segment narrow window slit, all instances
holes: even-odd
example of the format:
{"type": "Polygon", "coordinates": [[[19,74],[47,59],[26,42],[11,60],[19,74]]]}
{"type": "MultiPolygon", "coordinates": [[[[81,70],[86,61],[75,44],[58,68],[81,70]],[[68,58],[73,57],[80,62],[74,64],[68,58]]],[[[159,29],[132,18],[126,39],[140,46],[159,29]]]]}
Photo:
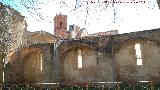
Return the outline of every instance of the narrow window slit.
{"type": "Polygon", "coordinates": [[[135,48],[136,54],[137,65],[142,65],[142,60],[141,53],[140,44],[135,44],[135,48]]]}
{"type": "Polygon", "coordinates": [[[82,67],[82,59],[81,50],[78,50],[78,69],[81,69],[82,67]]]}
{"type": "Polygon", "coordinates": [[[43,69],[43,64],[42,53],[40,55],[40,68],[42,72],[43,69]]]}

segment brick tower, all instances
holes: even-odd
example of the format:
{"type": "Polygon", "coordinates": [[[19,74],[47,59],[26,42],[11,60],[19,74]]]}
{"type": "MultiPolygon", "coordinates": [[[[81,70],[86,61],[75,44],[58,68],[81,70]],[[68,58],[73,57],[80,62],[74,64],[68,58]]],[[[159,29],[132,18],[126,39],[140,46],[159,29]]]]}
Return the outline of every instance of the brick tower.
{"type": "Polygon", "coordinates": [[[67,29],[67,15],[63,15],[59,14],[60,15],[56,15],[54,18],[54,35],[58,37],[65,38],[69,37],[68,36],[67,29]]]}

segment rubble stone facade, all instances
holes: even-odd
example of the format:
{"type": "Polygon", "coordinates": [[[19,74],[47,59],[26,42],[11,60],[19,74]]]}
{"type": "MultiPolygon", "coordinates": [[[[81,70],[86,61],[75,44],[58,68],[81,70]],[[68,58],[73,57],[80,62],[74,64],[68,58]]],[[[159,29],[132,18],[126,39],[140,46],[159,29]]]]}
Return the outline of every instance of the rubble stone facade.
{"type": "Polygon", "coordinates": [[[105,36],[107,35],[96,37],[84,37],[79,39],[67,40],[58,40],[53,43],[41,43],[33,44],[29,46],[21,48],[19,51],[15,52],[16,55],[12,58],[12,62],[10,62],[12,69],[15,68],[14,74],[12,72],[12,80],[14,75],[15,76],[13,81],[17,80],[16,78],[21,79],[21,84],[22,81],[30,82],[43,82],[47,83],[56,82],[72,83],[101,82],[125,81],[160,81],[159,74],[159,68],[160,60],[159,62],[160,42],[160,29],[155,29],[151,30],[121,34],[115,35],[105,36]],[[135,48],[135,44],[140,44],[141,51],[142,57],[142,65],[137,65],[136,52],[135,48]],[[81,50],[82,62],[82,67],[80,70],[78,67],[78,50],[81,50]],[[19,77],[15,75],[18,73],[19,77]],[[18,54],[21,57],[17,57],[18,54]],[[21,69],[17,68],[21,67],[21,69]]]}

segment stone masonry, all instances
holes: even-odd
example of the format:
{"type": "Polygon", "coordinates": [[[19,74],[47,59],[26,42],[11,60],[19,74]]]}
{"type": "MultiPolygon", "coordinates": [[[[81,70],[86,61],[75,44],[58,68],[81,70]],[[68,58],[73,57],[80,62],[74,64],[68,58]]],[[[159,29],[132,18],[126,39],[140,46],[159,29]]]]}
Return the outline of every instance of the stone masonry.
{"type": "Polygon", "coordinates": [[[52,43],[39,43],[30,45],[25,47],[21,47],[15,54],[12,59],[13,62],[9,62],[12,68],[16,68],[15,66],[23,67],[23,69],[19,69],[15,70],[15,79],[17,78],[21,79],[19,83],[34,82],[58,82],[71,83],[75,82],[76,83],[97,82],[101,82],[124,81],[156,81],[160,80],[159,75],[159,56],[160,48],[159,50],[160,40],[159,41],[160,33],[160,29],[152,29],[154,30],[149,30],[115,35],[94,37],[85,37],[77,39],[67,40],[59,40],[52,43]],[[137,65],[136,57],[134,45],[138,43],[141,47],[143,64],[141,65],[137,65]],[[82,60],[82,68],[78,70],[78,54],[77,50],[81,50],[82,60]],[[20,58],[16,57],[18,53],[19,56],[20,54],[20,58]],[[17,73],[20,77],[16,77],[17,73]],[[37,71],[34,74],[33,71],[37,71]]]}
{"type": "MultiPolygon", "coordinates": [[[[52,82],[61,83],[84,83],[99,82],[130,81],[160,81],[160,73],[159,69],[160,59],[160,29],[155,29],[136,32],[132,32],[123,34],[108,35],[88,36],[77,38],[69,39],[65,38],[64,40],[65,35],[59,36],[53,35],[44,31],[31,32],[27,31],[27,25],[23,16],[22,16],[16,11],[8,7],[1,4],[1,30],[6,32],[7,34],[0,33],[4,39],[4,34],[12,38],[8,39],[9,46],[6,45],[7,50],[5,68],[3,66],[3,50],[0,51],[1,64],[0,65],[0,78],[1,84],[3,80],[2,71],[5,71],[4,78],[4,83],[21,84],[47,83],[54,83],[52,82]],[[137,50],[135,48],[135,44],[139,44],[140,48],[140,54],[139,58],[136,54],[137,50]],[[136,64],[138,60],[142,60],[141,65],[136,64]],[[77,66],[81,63],[82,67],[80,68],[77,66]],[[81,56],[81,62],[78,62],[81,56]]],[[[1,40],[1,49],[4,49],[3,45],[5,42],[1,40]]],[[[57,22],[63,28],[63,22],[57,22]]],[[[64,32],[67,27],[64,27],[64,32]]],[[[56,35],[59,35],[58,30],[56,35]]]]}

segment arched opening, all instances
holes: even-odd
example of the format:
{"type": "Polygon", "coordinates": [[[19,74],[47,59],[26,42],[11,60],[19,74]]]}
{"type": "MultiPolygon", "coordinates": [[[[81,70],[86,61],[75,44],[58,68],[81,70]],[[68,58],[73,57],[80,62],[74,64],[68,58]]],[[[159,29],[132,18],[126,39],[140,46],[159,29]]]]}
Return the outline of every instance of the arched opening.
{"type": "Polygon", "coordinates": [[[37,48],[34,48],[29,50],[31,52],[27,52],[29,53],[25,55],[23,59],[23,68],[24,80],[27,82],[37,82],[41,81],[41,77],[43,68],[43,57],[41,49],[37,48]]]}
{"type": "Polygon", "coordinates": [[[97,58],[96,51],[90,48],[86,47],[78,46],[80,47],[76,46],[78,47],[74,47],[70,49],[64,53],[63,65],[64,69],[63,67],[64,71],[63,69],[64,75],[64,81],[67,82],[83,82],[96,81],[97,69],[97,58]]]}
{"type": "Polygon", "coordinates": [[[141,40],[143,39],[137,40],[136,39],[125,43],[123,43],[123,44],[119,50],[119,51],[115,53],[115,57],[116,63],[118,67],[117,69],[118,73],[117,73],[119,78],[121,81],[128,80],[146,81],[151,80],[160,80],[159,76],[159,66],[160,62],[159,60],[160,54],[160,49],[159,45],[158,45],[154,42],[150,40],[144,39],[145,40],[141,40]]]}

